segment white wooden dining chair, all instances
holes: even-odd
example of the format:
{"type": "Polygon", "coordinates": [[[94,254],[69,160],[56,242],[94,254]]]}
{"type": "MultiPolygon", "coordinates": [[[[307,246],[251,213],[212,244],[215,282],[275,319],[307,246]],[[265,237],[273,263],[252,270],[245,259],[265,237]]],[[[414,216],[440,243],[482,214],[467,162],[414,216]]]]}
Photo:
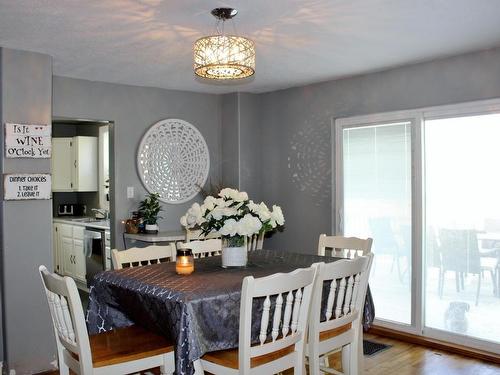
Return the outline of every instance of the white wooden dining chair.
{"type": "Polygon", "coordinates": [[[309,310],[312,294],[313,282],[317,267],[315,265],[309,268],[296,270],[286,274],[277,274],[256,279],[251,276],[245,277],[242,287],[240,309],[239,348],[206,353],[201,360],[203,369],[215,375],[252,374],[259,375],[274,374],[293,367],[295,375],[304,374],[304,348],[309,310]],[[258,340],[256,344],[252,345],[252,327],[257,325],[251,321],[256,318],[260,321],[258,340]],[[262,311],[259,317],[252,317],[252,308],[258,304],[262,306],[262,311]],[[274,312],[270,311],[274,306],[274,312]]]}
{"type": "Polygon", "coordinates": [[[330,250],[330,256],[350,259],[370,253],[373,241],[372,238],[363,239],[355,237],[331,236],[324,234],[319,235],[318,248],[318,255],[323,256],[327,255],[327,249],[330,250]]]}
{"type": "Polygon", "coordinates": [[[306,350],[311,375],[319,375],[320,371],[336,374],[350,374],[357,375],[362,372],[360,364],[362,360],[362,333],[361,322],[367,289],[369,274],[374,254],[370,253],[353,259],[347,259],[325,264],[319,264],[315,281],[309,322],[308,339],[306,350]],[[328,361],[324,362],[326,366],[320,366],[320,358],[326,359],[329,354],[342,349],[342,373],[328,367],[328,361]],[[322,300],[325,284],[327,288],[326,301],[322,300]],[[323,309],[325,316],[320,316],[323,309]],[[322,305],[327,307],[322,309],[322,305]]]}
{"type": "Polygon", "coordinates": [[[120,269],[128,267],[134,267],[165,262],[176,261],[176,251],[175,244],[171,244],[162,246],[154,245],[143,248],[138,248],[136,247],[120,251],[116,249],[112,249],[112,260],[114,269],[120,269]]]}
{"type": "Polygon", "coordinates": [[[201,258],[219,255],[221,255],[222,249],[222,239],[208,239],[206,240],[197,240],[184,243],[177,243],[177,249],[191,249],[193,253],[194,258],[201,258]]]}
{"type": "Polygon", "coordinates": [[[252,236],[247,237],[246,241],[247,249],[248,251],[259,250],[263,249],[264,236],[264,232],[259,234],[255,234],[252,236]]]}
{"type": "Polygon", "coordinates": [[[103,333],[89,336],[87,331],[81,302],[77,288],[73,279],[49,273],[46,267],[42,265],[38,268],[45,291],[52,319],[55,334],[60,375],[69,375],[69,369],[80,375],[113,375],[133,373],[156,367],[160,367],[161,374],[173,374],[175,368],[174,359],[173,345],[163,338],[137,326],[118,329],[103,333]]]}

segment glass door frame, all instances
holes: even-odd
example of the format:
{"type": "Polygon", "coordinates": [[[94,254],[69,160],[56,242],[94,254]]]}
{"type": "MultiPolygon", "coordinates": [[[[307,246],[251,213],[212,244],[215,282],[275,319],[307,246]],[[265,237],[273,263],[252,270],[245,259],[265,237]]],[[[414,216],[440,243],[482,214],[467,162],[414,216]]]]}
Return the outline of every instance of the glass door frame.
{"type": "Polygon", "coordinates": [[[344,210],[343,193],[343,130],[345,129],[406,121],[411,123],[411,179],[412,183],[411,194],[411,233],[412,237],[411,276],[411,299],[412,303],[411,324],[407,325],[375,318],[374,325],[439,340],[500,354],[500,345],[471,337],[466,337],[456,334],[425,326],[425,275],[424,264],[425,254],[422,241],[425,237],[425,208],[424,139],[424,121],[444,118],[470,116],[492,113],[500,113],[500,99],[493,99],[479,101],[429,107],[412,110],[397,111],[344,118],[332,118],[331,125],[332,153],[332,164],[333,168],[332,179],[332,233],[343,236],[343,214],[344,210]]]}
{"type": "MultiPolygon", "coordinates": [[[[415,182],[421,177],[421,136],[422,120],[418,111],[399,111],[395,112],[338,119],[332,119],[332,162],[335,171],[332,175],[332,186],[335,191],[331,193],[334,198],[332,214],[332,233],[339,235],[344,235],[343,220],[344,205],[343,182],[343,130],[348,129],[401,122],[409,122],[411,129],[411,150],[410,154],[411,162],[411,224],[412,250],[421,248],[421,238],[416,234],[416,230],[420,230],[422,210],[421,193],[422,185],[415,182]]],[[[422,325],[421,327],[423,308],[411,308],[411,321],[409,325],[386,320],[376,319],[376,313],[374,323],[378,326],[414,334],[422,334],[422,325]]],[[[411,260],[411,284],[410,289],[412,306],[418,306],[418,301],[422,299],[422,285],[415,276],[422,270],[421,252],[412,251],[411,260]]]]}
{"type": "MultiPolygon", "coordinates": [[[[421,141],[422,151],[425,147],[425,129],[424,124],[425,120],[433,120],[449,118],[473,116],[500,113],[500,99],[493,99],[476,102],[472,102],[429,108],[422,111],[421,141]]],[[[500,354],[500,345],[492,342],[475,338],[471,336],[464,336],[435,328],[425,326],[425,315],[422,316],[422,336],[453,343],[497,354],[500,354]]],[[[422,291],[425,292],[425,274],[422,272],[422,291]]],[[[425,311],[425,298],[422,298],[422,315],[425,311]]],[[[423,190],[424,196],[423,204],[422,208],[425,207],[425,190],[423,190]]],[[[422,217],[423,228],[426,228],[424,220],[425,216],[422,217]]],[[[422,171],[426,163],[422,158],[422,171]]],[[[425,180],[422,181],[421,187],[425,186],[425,180]]],[[[422,238],[426,234],[422,231],[422,238]]],[[[422,257],[424,261],[425,252],[422,257]]]]}

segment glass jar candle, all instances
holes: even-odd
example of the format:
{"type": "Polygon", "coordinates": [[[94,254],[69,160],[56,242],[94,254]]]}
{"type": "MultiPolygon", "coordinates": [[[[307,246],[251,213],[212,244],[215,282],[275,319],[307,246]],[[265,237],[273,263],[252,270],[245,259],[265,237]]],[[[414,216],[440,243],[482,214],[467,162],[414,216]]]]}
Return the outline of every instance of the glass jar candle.
{"type": "Polygon", "coordinates": [[[187,275],[191,274],[194,270],[194,259],[193,254],[191,249],[177,249],[176,266],[176,270],[177,274],[183,275],[187,275]]]}

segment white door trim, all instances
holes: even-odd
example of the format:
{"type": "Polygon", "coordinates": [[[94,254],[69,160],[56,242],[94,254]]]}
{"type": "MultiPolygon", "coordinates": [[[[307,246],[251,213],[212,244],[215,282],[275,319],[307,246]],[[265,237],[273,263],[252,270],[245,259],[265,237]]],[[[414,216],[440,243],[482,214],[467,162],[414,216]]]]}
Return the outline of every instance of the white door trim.
{"type": "Polygon", "coordinates": [[[375,319],[376,325],[418,335],[455,343],[500,354],[500,344],[430,328],[425,326],[424,271],[424,263],[423,240],[425,224],[424,205],[425,201],[424,178],[424,120],[448,117],[459,117],[500,112],[500,98],[485,100],[399,111],[372,114],[342,118],[332,118],[331,124],[332,154],[332,165],[334,169],[332,176],[332,209],[332,233],[343,234],[343,153],[342,130],[346,128],[364,127],[373,125],[403,121],[410,121],[412,126],[411,137],[412,149],[411,153],[412,165],[412,279],[411,283],[412,303],[412,325],[407,325],[383,320],[375,319]]]}

